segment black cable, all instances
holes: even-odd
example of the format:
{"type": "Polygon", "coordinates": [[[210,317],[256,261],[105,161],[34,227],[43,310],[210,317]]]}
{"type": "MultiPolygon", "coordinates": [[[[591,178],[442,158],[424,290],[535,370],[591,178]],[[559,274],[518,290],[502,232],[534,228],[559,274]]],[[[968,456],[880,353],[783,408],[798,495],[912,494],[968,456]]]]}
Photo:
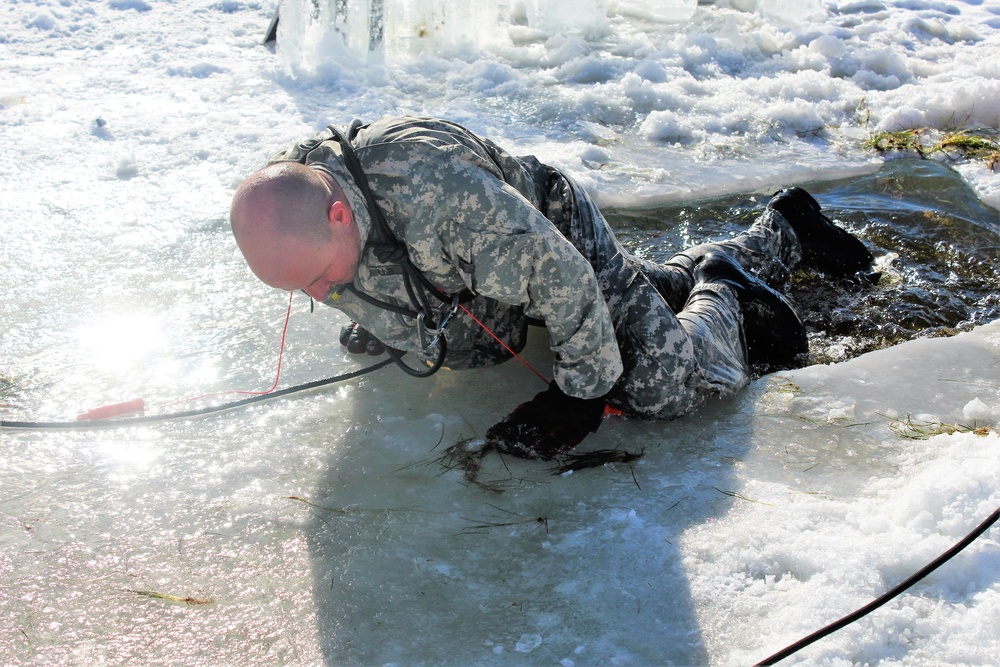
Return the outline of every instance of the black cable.
{"type": "Polygon", "coordinates": [[[355,378],[378,370],[394,362],[391,357],[365,368],[324,379],[302,384],[265,394],[251,397],[224,404],[200,409],[164,414],[109,420],[53,422],[0,421],[0,428],[23,429],[58,429],[75,430],[113,428],[144,424],[153,422],[196,417],[226,411],[271,399],[355,378]]]}
{"type": "Polygon", "coordinates": [[[815,632],[758,663],[753,667],[764,667],[772,665],[820,639],[863,617],[899,595],[959,553],[1000,519],[1000,507],[968,535],[946,552],[912,576],[903,582],[862,608],[815,632]]]}
{"type": "Polygon", "coordinates": [[[446,339],[442,336],[438,341],[439,354],[433,363],[423,368],[418,369],[412,367],[405,363],[402,359],[405,353],[386,346],[385,351],[396,364],[399,369],[411,376],[417,378],[427,378],[433,375],[442,367],[447,350],[446,339]]]}

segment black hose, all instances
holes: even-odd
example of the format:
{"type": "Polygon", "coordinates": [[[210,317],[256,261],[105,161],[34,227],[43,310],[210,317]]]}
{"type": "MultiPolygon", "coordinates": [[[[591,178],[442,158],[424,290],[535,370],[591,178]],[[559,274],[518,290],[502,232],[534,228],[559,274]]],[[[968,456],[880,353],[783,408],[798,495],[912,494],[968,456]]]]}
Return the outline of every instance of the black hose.
{"type": "Polygon", "coordinates": [[[443,336],[438,339],[438,344],[439,352],[435,362],[428,366],[418,369],[411,367],[402,360],[405,353],[386,346],[385,351],[396,364],[398,368],[408,375],[417,378],[428,378],[433,375],[442,367],[446,353],[446,341],[443,336]]]}
{"type": "Polygon", "coordinates": [[[195,410],[119,419],[108,420],[53,422],[0,421],[0,428],[23,429],[55,429],[76,430],[113,428],[145,424],[154,422],[197,417],[226,411],[298,392],[304,391],[335,383],[352,379],[378,370],[394,362],[391,357],[368,367],[339,375],[228,403],[195,410]]]}
{"type": "Polygon", "coordinates": [[[859,619],[893,599],[925,577],[965,548],[1000,519],[1000,507],[968,535],[946,552],[912,576],[903,582],[862,608],[815,632],[758,663],[753,667],[761,667],[773,665],[803,648],[859,619]]]}

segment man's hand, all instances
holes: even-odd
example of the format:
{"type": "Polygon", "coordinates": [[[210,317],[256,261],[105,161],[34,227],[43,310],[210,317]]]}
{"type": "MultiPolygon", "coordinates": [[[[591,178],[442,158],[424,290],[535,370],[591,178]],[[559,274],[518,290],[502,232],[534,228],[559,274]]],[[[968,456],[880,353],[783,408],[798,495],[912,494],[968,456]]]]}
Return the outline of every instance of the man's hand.
{"type": "Polygon", "coordinates": [[[362,354],[366,353],[371,356],[380,356],[384,351],[384,347],[382,343],[365,329],[355,322],[352,322],[348,325],[343,327],[340,333],[340,341],[341,345],[346,347],[349,353],[354,354],[362,354]]]}
{"type": "Polygon", "coordinates": [[[520,405],[506,418],[488,430],[485,441],[499,451],[523,458],[540,458],[548,460],[575,447],[590,433],[596,431],[600,425],[606,404],[605,398],[583,399],[571,397],[562,392],[553,380],[547,390],[537,395],[530,401],[520,405]]]}

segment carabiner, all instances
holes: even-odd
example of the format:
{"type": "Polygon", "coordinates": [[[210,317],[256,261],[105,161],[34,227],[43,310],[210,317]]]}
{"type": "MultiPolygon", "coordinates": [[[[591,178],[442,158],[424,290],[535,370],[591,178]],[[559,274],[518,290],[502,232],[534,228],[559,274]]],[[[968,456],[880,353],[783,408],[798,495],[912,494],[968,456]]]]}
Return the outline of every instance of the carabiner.
{"type": "Polygon", "coordinates": [[[432,349],[438,345],[439,340],[453,316],[457,313],[459,305],[459,295],[455,294],[452,298],[452,304],[449,310],[443,316],[439,325],[435,328],[428,328],[425,324],[425,313],[419,313],[417,317],[417,327],[420,343],[425,353],[429,353],[432,349]],[[430,335],[430,339],[428,342],[428,335],[430,335]]]}

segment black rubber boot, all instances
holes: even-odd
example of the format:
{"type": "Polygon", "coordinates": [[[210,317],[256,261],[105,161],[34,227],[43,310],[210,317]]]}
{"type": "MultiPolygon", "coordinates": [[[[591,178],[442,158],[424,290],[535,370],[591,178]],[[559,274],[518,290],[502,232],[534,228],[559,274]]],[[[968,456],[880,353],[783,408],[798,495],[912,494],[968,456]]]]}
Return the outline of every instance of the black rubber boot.
{"type": "Polygon", "coordinates": [[[821,213],[821,206],[809,193],[797,186],[779,191],[768,204],[768,208],[778,211],[792,227],[799,239],[803,252],[803,262],[835,277],[847,276],[870,269],[874,259],[872,254],[857,237],[837,226],[821,213]]]}
{"type": "Polygon", "coordinates": [[[714,252],[704,256],[694,268],[694,278],[699,283],[715,283],[728,285],[735,293],[740,304],[749,362],[750,366],[787,367],[798,365],[795,358],[808,352],[808,342],[804,326],[787,299],[761,281],[745,272],[736,261],[724,253],[714,252]]]}

